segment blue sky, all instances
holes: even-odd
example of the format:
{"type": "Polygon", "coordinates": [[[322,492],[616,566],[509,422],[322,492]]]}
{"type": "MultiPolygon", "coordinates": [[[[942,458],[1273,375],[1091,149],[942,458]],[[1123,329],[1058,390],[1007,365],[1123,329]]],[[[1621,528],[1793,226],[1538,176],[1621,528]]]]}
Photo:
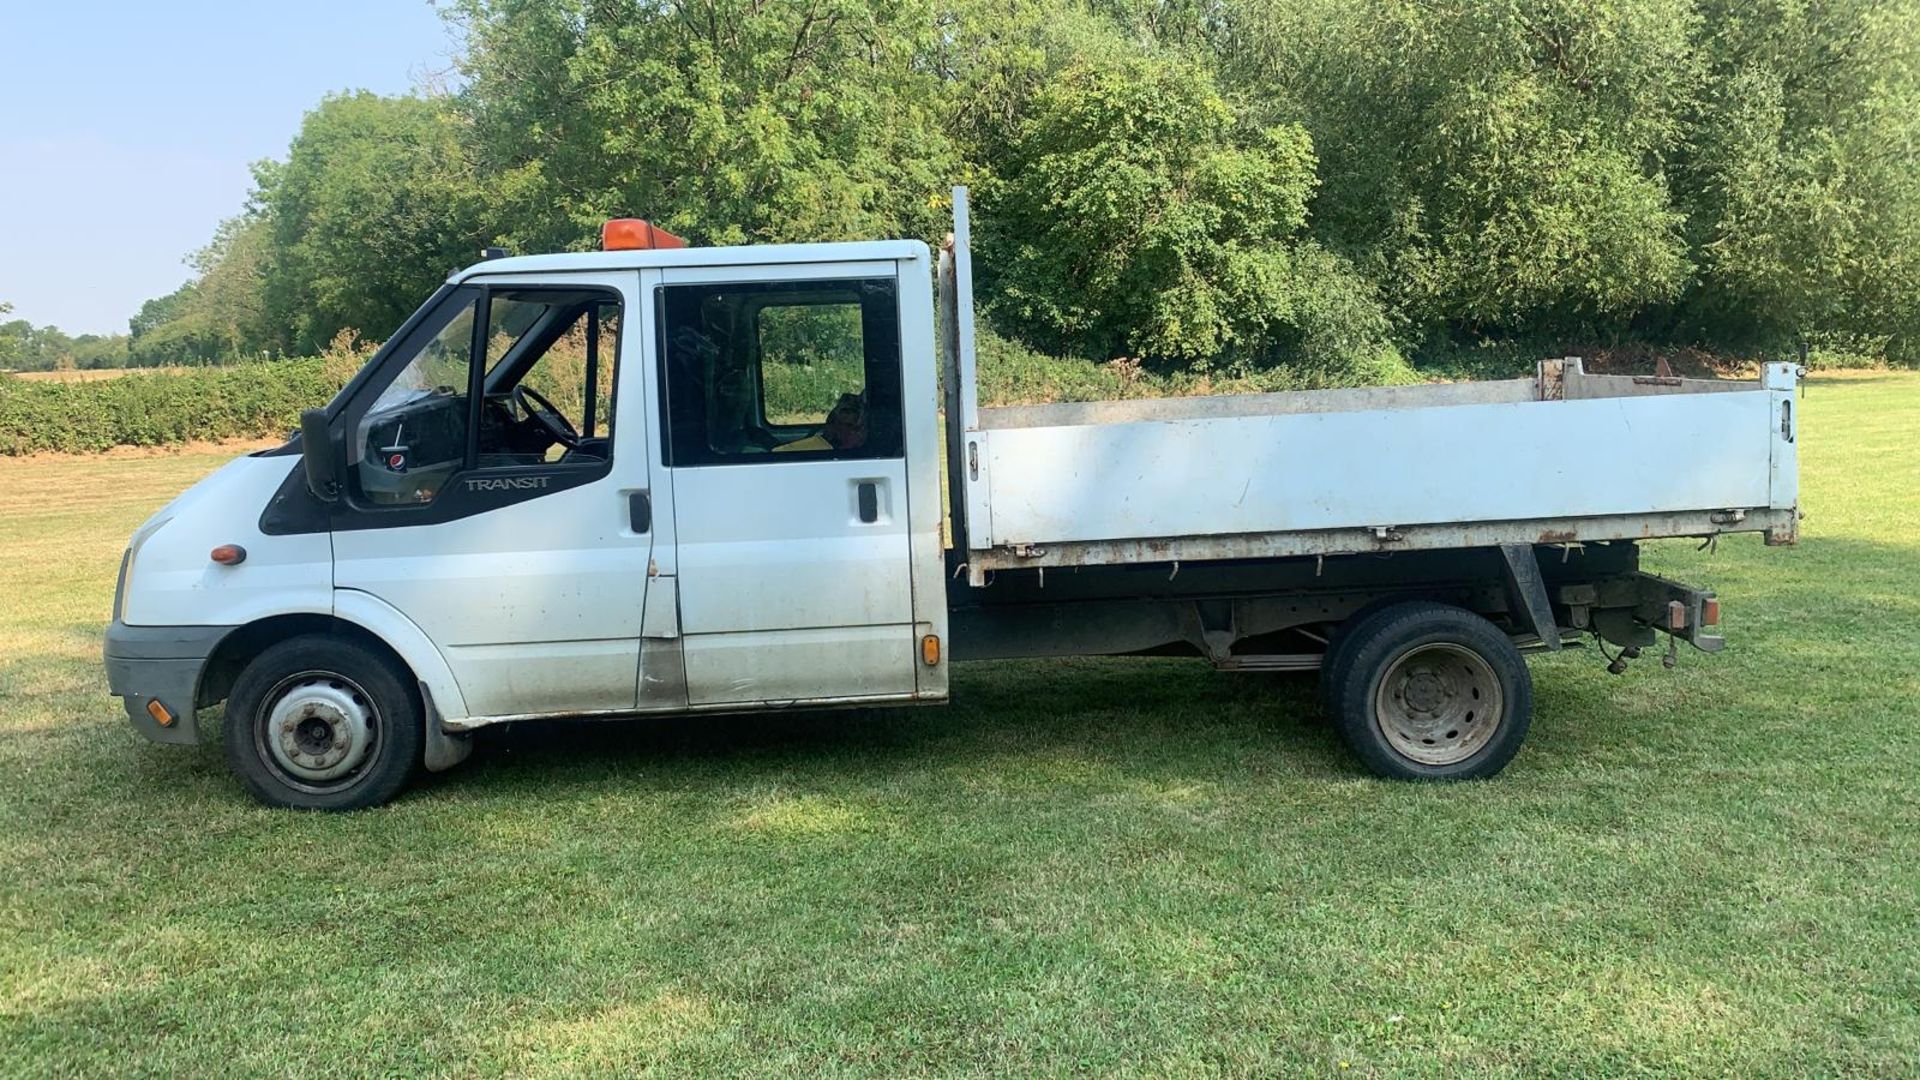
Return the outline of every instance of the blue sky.
{"type": "Polygon", "coordinates": [[[13,302],[15,317],[73,332],[119,332],[144,300],[172,291],[191,275],[181,259],[206,244],[219,220],[240,211],[250,187],[249,163],[283,155],[304,113],[330,91],[364,88],[391,94],[449,78],[454,41],[428,0],[258,0],[254,4],[221,0],[0,0],[0,272],[0,300],[13,302]]]}

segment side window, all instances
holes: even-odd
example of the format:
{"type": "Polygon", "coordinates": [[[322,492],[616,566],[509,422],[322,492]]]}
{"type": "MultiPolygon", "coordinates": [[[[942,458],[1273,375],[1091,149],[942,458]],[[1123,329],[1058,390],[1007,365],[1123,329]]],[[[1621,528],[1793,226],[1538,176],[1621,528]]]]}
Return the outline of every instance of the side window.
{"type": "Polygon", "coordinates": [[[601,452],[612,433],[614,376],[617,364],[621,322],[619,302],[610,299],[578,312],[566,330],[531,366],[519,382],[554,403],[565,418],[576,418],[582,438],[599,441],[590,448],[601,452]]]}
{"type": "Polygon", "coordinates": [[[596,294],[558,293],[548,290],[495,290],[490,293],[484,401],[477,443],[477,467],[490,468],[608,460],[610,448],[613,376],[616,365],[619,319],[619,301],[596,294]]]}
{"type": "Polygon", "coordinates": [[[671,466],[799,460],[851,460],[902,456],[899,334],[895,284],[891,278],[862,280],[667,286],[660,290],[663,375],[666,388],[665,457],[671,466]]]}
{"type": "Polygon", "coordinates": [[[413,336],[415,351],[358,422],[351,458],[355,493],[361,502],[383,507],[433,503],[455,475],[473,469],[493,471],[523,468],[603,468],[610,460],[621,308],[617,294],[601,290],[509,286],[461,290],[413,336]]]}

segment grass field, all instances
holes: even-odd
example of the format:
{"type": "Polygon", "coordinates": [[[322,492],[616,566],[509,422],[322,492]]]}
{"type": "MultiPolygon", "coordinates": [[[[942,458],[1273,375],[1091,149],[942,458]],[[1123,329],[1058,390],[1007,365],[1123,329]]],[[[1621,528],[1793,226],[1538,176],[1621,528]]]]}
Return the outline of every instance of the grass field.
{"type": "Polygon", "coordinates": [[[116,368],[13,372],[7,372],[6,376],[29,381],[65,382],[85,382],[107,380],[130,374],[149,374],[153,373],[176,374],[195,369],[181,366],[162,366],[143,368],[116,368]]]}
{"type": "Polygon", "coordinates": [[[1804,543],[1778,551],[1745,536],[1706,553],[1678,543],[1651,552],[1657,569],[1721,591],[1731,647],[1665,673],[1652,656],[1614,679],[1591,649],[1535,663],[1539,715],[1528,746],[1498,781],[1450,787],[1391,785],[1363,776],[1311,710],[1311,683],[1225,675],[1179,662],[998,663],[956,669],[953,708],[875,715],[548,728],[489,737],[471,762],[377,812],[319,817],[259,809],[226,776],[217,749],[145,745],[106,695],[97,646],[123,538],[150,510],[219,461],[218,455],[0,461],[0,1068],[8,1075],[614,1076],[1217,1075],[1913,1075],[1920,1050],[1920,376],[1819,378],[1804,397],[1804,543]]]}

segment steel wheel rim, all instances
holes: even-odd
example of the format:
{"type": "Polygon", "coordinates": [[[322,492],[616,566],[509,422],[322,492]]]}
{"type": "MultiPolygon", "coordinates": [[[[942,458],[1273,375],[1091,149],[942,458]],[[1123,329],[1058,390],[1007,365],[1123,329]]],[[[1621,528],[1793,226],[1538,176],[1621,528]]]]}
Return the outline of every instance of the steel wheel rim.
{"type": "Polygon", "coordinates": [[[1376,685],[1373,704],[1375,723],[1394,751],[1410,760],[1428,766],[1450,766],[1470,759],[1490,743],[1504,720],[1504,695],[1501,683],[1491,664],[1475,650],[1452,642],[1435,642],[1409,647],[1392,661],[1376,685]]]}
{"type": "Polygon", "coordinates": [[[338,792],[359,782],[376,753],[381,729],[381,715],[373,699],[358,683],[335,672],[312,670],[291,675],[279,681],[264,697],[253,726],[255,746],[260,758],[282,781],[299,790],[316,794],[338,792]]]}

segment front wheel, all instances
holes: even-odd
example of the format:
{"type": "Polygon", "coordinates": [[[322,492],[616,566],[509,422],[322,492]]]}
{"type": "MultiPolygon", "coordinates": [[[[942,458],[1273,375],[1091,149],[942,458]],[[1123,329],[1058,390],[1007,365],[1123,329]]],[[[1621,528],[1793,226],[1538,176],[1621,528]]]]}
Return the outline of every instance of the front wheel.
{"type": "Polygon", "coordinates": [[[255,797],[271,805],[299,809],[350,810],[379,805],[394,797],[409,782],[422,753],[422,712],[403,670],[392,660],[354,641],[320,635],[291,638],[266,649],[242,671],[228,699],[224,739],[228,764],[255,797]]]}
{"type": "Polygon", "coordinates": [[[1376,611],[1354,627],[1337,683],[1331,687],[1335,720],[1345,741],[1368,768],[1382,776],[1399,779],[1446,780],[1483,778],[1497,774],[1516,754],[1531,722],[1532,685],[1525,662],[1509,637],[1481,616],[1446,604],[1419,602],[1398,604],[1376,611]]]}

